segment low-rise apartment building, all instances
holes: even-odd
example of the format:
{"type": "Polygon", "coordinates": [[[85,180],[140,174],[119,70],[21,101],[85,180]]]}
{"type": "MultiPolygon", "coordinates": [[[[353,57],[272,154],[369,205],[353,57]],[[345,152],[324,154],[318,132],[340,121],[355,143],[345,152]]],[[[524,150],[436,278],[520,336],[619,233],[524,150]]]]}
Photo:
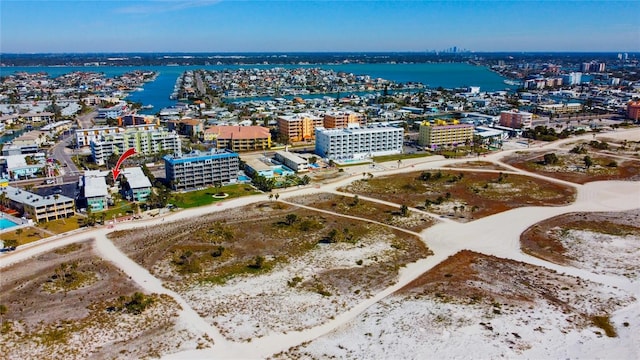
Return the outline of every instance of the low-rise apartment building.
{"type": "Polygon", "coordinates": [[[333,160],[340,161],[368,159],[372,157],[402,153],[404,129],[384,124],[378,124],[361,128],[334,129],[316,128],[316,136],[315,153],[320,156],[333,160]]]}
{"type": "Polygon", "coordinates": [[[275,160],[296,172],[303,172],[309,170],[309,164],[307,160],[293,153],[286,151],[277,151],[274,156],[275,160]]]}
{"type": "Polygon", "coordinates": [[[133,201],[146,201],[152,190],[152,185],[148,177],[144,173],[140,167],[122,168],[122,173],[126,180],[126,185],[124,191],[127,198],[133,201]]]}
{"type": "Polygon", "coordinates": [[[100,119],[116,119],[124,114],[128,109],[127,103],[120,103],[120,104],[107,108],[99,108],[97,118],[100,119]]]}
{"type": "Polygon", "coordinates": [[[4,177],[11,179],[18,179],[31,176],[41,172],[44,174],[44,168],[46,167],[45,160],[45,154],[40,152],[39,153],[10,155],[4,156],[0,156],[0,174],[4,177]]]}
{"type": "Polygon", "coordinates": [[[542,112],[552,114],[562,115],[563,114],[577,113],[581,111],[584,106],[580,103],[565,103],[561,104],[546,104],[538,105],[538,109],[542,112]]]}
{"type": "Polygon", "coordinates": [[[181,156],[168,155],[164,157],[166,180],[170,182],[174,190],[179,190],[192,189],[209,186],[218,183],[227,183],[237,180],[237,176],[239,169],[239,157],[237,153],[226,150],[221,150],[213,149],[208,152],[195,151],[181,156]]]}
{"type": "Polygon", "coordinates": [[[266,150],[271,148],[271,135],[269,129],[261,126],[214,126],[204,130],[204,141],[212,142],[217,149],[228,149],[234,151],[245,151],[266,150]]]}
{"type": "Polygon", "coordinates": [[[472,141],[473,137],[474,126],[471,124],[466,124],[452,123],[450,124],[438,122],[434,124],[426,121],[420,124],[419,133],[418,144],[427,148],[433,149],[443,146],[449,146],[461,144],[472,141]]]}
{"type": "Polygon", "coordinates": [[[128,126],[143,125],[147,124],[152,125],[159,125],[159,118],[152,115],[132,114],[128,114],[118,118],[118,126],[128,126]]]}
{"type": "Polygon", "coordinates": [[[244,171],[250,176],[256,175],[265,177],[267,179],[275,177],[274,168],[269,160],[265,158],[261,159],[253,157],[249,157],[245,163],[245,167],[244,171]]]}
{"type": "Polygon", "coordinates": [[[80,187],[83,189],[84,196],[87,202],[87,208],[89,208],[93,211],[100,211],[108,209],[108,203],[109,193],[106,178],[110,172],[106,171],[92,170],[90,171],[85,171],[80,187]]]}
{"type": "Polygon", "coordinates": [[[279,116],[277,120],[278,126],[278,132],[281,137],[287,139],[291,142],[296,142],[308,140],[313,140],[315,136],[315,129],[318,127],[323,127],[323,118],[307,113],[297,113],[295,114],[279,116]]]}
{"type": "Polygon", "coordinates": [[[175,120],[167,121],[167,126],[170,131],[175,131],[182,135],[191,136],[195,136],[200,137],[204,130],[204,121],[199,119],[184,118],[186,119],[175,120]]]}
{"type": "Polygon", "coordinates": [[[0,194],[4,194],[4,200],[5,204],[21,213],[25,217],[31,219],[35,222],[44,222],[72,216],[75,214],[75,204],[73,199],[62,195],[57,195],[43,196],[18,188],[7,186],[5,187],[0,187],[0,194]]]}

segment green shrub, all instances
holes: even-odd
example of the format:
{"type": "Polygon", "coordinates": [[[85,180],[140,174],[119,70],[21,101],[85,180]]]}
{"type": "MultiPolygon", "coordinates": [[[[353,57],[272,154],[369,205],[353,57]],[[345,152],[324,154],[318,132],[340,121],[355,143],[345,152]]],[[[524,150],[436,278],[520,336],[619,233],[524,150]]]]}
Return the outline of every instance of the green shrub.
{"type": "Polygon", "coordinates": [[[287,285],[290,287],[294,287],[298,285],[301,281],[302,283],[303,278],[298,276],[296,276],[291,279],[292,280],[287,281],[287,285]]]}

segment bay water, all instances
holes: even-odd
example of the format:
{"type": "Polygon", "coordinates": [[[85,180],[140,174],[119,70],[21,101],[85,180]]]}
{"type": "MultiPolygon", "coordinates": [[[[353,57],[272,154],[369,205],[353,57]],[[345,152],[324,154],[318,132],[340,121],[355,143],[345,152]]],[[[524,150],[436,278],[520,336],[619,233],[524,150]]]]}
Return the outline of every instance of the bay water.
{"type": "Polygon", "coordinates": [[[126,99],[146,105],[153,105],[153,109],[145,109],[140,113],[155,114],[163,108],[174,105],[178,102],[168,98],[173,91],[177,78],[186,71],[199,69],[210,70],[265,68],[281,67],[286,68],[319,68],[352,73],[356,75],[368,75],[374,78],[381,78],[398,83],[417,82],[433,89],[440,87],[447,88],[454,88],[472,86],[479,86],[481,91],[514,90],[516,86],[511,86],[504,83],[505,78],[485,67],[461,63],[417,63],[415,64],[354,64],[322,65],[224,65],[192,66],[62,66],[40,67],[0,67],[0,75],[4,76],[17,72],[26,72],[30,73],[45,72],[51,77],[55,77],[76,71],[104,73],[106,77],[112,77],[136,70],[153,71],[159,73],[155,80],[144,84],[141,91],[133,91],[126,99]]]}

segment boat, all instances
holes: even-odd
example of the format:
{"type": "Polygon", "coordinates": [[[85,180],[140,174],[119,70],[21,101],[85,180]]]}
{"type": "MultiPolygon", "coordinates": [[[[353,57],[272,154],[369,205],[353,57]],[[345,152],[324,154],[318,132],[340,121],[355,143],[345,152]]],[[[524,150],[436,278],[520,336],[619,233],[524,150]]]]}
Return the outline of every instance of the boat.
{"type": "Polygon", "coordinates": [[[142,109],[150,109],[154,108],[154,106],[150,104],[142,106],[142,109]]]}
{"type": "Polygon", "coordinates": [[[510,85],[515,85],[520,86],[524,84],[520,81],[508,79],[505,79],[504,82],[505,84],[510,85]]]}

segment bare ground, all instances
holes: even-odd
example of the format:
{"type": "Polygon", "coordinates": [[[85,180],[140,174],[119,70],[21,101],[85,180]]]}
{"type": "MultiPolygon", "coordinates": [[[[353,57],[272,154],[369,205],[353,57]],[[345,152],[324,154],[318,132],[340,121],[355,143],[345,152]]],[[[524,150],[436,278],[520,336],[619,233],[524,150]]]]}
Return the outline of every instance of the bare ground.
{"type": "Polygon", "coordinates": [[[326,193],[307,195],[288,199],[288,201],[320,209],[342,214],[359,217],[398,227],[417,232],[421,231],[433,225],[435,222],[431,217],[415,212],[409,211],[408,216],[402,216],[399,208],[374,202],[358,199],[348,196],[326,193]]]}
{"type": "Polygon", "coordinates": [[[576,192],[572,187],[520,175],[471,171],[433,171],[415,172],[355,181],[341,190],[347,192],[380,199],[399,204],[404,204],[441,215],[448,215],[461,222],[465,222],[523,206],[556,206],[569,204],[574,201],[576,192]],[[428,181],[420,178],[426,173],[430,174],[428,181]],[[427,199],[429,203],[428,208],[426,203],[427,199]]]}
{"type": "Polygon", "coordinates": [[[579,184],[583,184],[588,182],[610,180],[621,180],[636,181],[640,180],[640,161],[624,158],[612,157],[608,156],[604,153],[592,152],[585,154],[573,154],[566,150],[548,150],[550,151],[539,152],[515,153],[503,159],[504,162],[517,168],[555,178],[579,184]],[[544,155],[550,153],[555,153],[559,160],[558,164],[550,165],[544,165],[544,155]],[[584,157],[588,155],[592,158],[593,164],[589,169],[585,168],[584,157]]]}
{"type": "Polygon", "coordinates": [[[0,345],[0,353],[9,358],[30,358],[35,354],[52,358],[79,359],[107,357],[117,359],[154,356],[196,347],[196,336],[189,330],[176,326],[177,304],[169,297],[151,294],[145,296],[151,302],[140,314],[133,314],[119,307],[140,289],[118,269],[94,254],[92,241],[70,245],[21,263],[3,269],[0,291],[0,304],[6,306],[6,313],[2,318],[2,341],[0,345]],[[165,336],[149,336],[161,333],[165,336]]]}
{"type": "MultiPolygon", "coordinates": [[[[625,307],[635,300],[632,295],[614,287],[560,274],[545,268],[468,251],[462,251],[447,259],[399,291],[369,308],[353,321],[325,336],[297,346],[274,356],[279,359],[297,359],[301,358],[322,359],[329,358],[358,359],[371,354],[384,358],[413,358],[426,356],[436,358],[463,358],[479,356],[490,358],[549,358],[565,352],[556,349],[602,340],[599,345],[614,344],[606,341],[621,331],[628,333],[622,321],[611,319],[610,314],[625,307]]],[[[583,352],[567,349],[565,355],[588,354],[588,350],[583,352]]],[[[626,349],[624,357],[632,356],[634,349],[626,349]]]]}
{"type": "Polygon", "coordinates": [[[597,273],[620,275],[634,279],[638,277],[637,255],[640,251],[640,209],[631,211],[611,213],[571,213],[552,218],[537,224],[524,231],[521,237],[521,249],[526,253],[552,262],[589,269],[597,273]]]}
{"type": "Polygon", "coordinates": [[[285,332],[319,325],[362,300],[395,283],[400,267],[432,254],[417,236],[375,224],[316,212],[274,201],[260,203],[189,221],[137,231],[120,232],[111,236],[113,240],[123,251],[181,294],[198,313],[220,329],[221,333],[232,340],[246,341],[276,331],[285,332]],[[260,267],[255,265],[256,257],[265,259],[260,267]],[[282,306],[298,302],[298,306],[282,306]]]}

